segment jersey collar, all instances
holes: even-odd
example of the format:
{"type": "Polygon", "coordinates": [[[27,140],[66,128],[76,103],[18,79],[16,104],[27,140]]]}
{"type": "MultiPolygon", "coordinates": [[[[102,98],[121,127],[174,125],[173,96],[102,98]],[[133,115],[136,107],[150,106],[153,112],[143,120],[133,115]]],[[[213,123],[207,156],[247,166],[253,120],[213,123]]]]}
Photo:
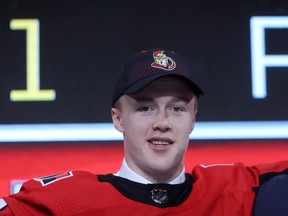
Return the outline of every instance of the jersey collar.
{"type": "MultiPolygon", "coordinates": [[[[132,181],[144,184],[149,184],[153,183],[135,172],[131,169],[129,168],[126,162],[125,158],[124,157],[120,170],[115,174],[113,175],[128,179],[132,181]]],[[[185,168],[183,167],[182,171],[179,176],[178,176],[174,179],[171,181],[167,183],[171,184],[180,184],[184,182],[185,180],[185,168]]]]}

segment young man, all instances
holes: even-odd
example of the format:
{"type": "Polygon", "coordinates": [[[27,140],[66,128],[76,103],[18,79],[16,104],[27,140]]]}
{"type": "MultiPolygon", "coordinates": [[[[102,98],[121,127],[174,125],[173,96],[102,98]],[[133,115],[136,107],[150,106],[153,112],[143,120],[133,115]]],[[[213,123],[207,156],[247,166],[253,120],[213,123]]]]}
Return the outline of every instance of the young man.
{"type": "Polygon", "coordinates": [[[194,127],[197,110],[198,99],[203,93],[201,89],[194,81],[193,71],[182,57],[173,52],[161,49],[154,49],[134,54],[127,62],[115,84],[112,102],[112,118],[115,128],[123,134],[124,142],[124,160],[119,172],[115,174],[99,175],[81,171],[72,171],[56,175],[33,179],[23,184],[20,192],[0,200],[0,215],[109,215],[175,215],[214,216],[252,216],[253,206],[257,190],[262,183],[273,176],[288,173],[288,162],[283,162],[246,168],[243,164],[222,164],[202,165],[195,167],[193,171],[185,171],[184,158],[189,141],[189,136],[194,127]]]}

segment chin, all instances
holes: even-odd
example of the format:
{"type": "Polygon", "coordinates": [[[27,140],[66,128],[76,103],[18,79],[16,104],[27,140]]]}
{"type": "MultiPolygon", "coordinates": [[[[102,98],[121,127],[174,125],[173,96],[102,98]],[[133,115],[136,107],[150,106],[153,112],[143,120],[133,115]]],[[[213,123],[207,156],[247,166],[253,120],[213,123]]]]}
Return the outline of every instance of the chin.
{"type": "Polygon", "coordinates": [[[168,172],[172,172],[173,170],[173,173],[176,168],[174,167],[176,166],[169,163],[165,162],[167,163],[158,163],[153,165],[152,168],[155,172],[157,174],[164,173],[162,174],[167,174],[168,172]]]}

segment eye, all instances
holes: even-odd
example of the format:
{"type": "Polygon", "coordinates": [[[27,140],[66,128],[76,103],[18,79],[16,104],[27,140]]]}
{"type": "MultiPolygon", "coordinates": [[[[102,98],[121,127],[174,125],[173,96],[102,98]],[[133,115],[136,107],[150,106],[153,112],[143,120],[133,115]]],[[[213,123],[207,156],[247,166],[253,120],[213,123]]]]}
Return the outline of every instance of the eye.
{"type": "Polygon", "coordinates": [[[185,109],[179,106],[174,106],[170,108],[172,109],[171,110],[175,112],[183,112],[184,110],[185,109]]]}
{"type": "Polygon", "coordinates": [[[151,108],[147,106],[142,106],[144,107],[140,107],[138,110],[138,111],[143,112],[147,112],[153,110],[151,108]]]}

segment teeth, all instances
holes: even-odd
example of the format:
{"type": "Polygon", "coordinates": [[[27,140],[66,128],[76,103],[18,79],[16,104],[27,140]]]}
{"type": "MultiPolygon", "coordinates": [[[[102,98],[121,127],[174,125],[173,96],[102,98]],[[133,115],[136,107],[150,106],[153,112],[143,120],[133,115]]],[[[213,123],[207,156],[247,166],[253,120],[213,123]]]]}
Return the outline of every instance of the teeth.
{"type": "Polygon", "coordinates": [[[167,145],[170,143],[168,141],[164,141],[154,140],[151,142],[155,145],[167,145]]]}

